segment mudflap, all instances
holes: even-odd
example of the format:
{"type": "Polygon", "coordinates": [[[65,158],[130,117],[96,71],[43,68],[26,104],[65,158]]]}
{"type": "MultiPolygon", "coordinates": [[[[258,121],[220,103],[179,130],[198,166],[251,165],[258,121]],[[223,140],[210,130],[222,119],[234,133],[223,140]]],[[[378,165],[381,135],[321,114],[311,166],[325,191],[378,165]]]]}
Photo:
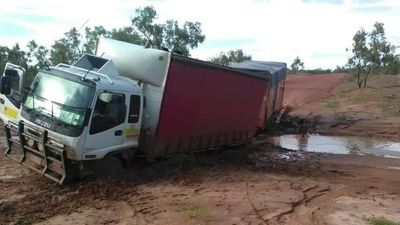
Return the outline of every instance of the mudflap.
{"type": "Polygon", "coordinates": [[[37,135],[33,135],[29,133],[25,132],[23,121],[20,121],[18,125],[11,122],[5,125],[5,131],[7,143],[7,147],[5,151],[5,156],[10,158],[27,167],[32,170],[37,172],[46,177],[62,185],[69,177],[68,174],[70,167],[70,160],[67,159],[66,150],[48,143],[48,136],[47,131],[36,131],[37,135]]]}

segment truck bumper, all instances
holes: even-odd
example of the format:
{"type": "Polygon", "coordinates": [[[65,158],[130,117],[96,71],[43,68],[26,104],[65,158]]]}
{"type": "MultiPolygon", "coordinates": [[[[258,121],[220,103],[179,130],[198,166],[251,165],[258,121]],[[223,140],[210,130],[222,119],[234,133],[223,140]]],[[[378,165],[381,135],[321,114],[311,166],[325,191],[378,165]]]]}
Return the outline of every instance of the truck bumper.
{"type": "Polygon", "coordinates": [[[35,130],[35,135],[25,132],[25,125],[22,120],[17,124],[10,122],[5,125],[5,130],[7,146],[5,152],[5,156],[10,158],[16,161],[20,164],[60,184],[63,184],[67,177],[67,172],[69,168],[69,161],[67,158],[66,150],[50,144],[48,141],[48,136],[47,131],[41,131],[35,130]]]}

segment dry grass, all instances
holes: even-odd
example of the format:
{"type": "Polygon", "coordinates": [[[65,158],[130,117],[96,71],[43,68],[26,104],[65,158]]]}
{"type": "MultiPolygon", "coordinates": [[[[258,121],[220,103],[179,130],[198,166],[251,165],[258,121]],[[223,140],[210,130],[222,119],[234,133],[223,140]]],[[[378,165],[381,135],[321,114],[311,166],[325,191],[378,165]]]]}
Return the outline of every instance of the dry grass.
{"type": "Polygon", "coordinates": [[[400,116],[400,76],[376,74],[370,77],[367,84],[367,88],[358,88],[355,80],[349,75],[339,87],[337,93],[333,96],[329,98],[324,101],[326,107],[336,109],[342,106],[354,104],[365,104],[372,103],[379,107],[383,110],[395,116],[400,116]]]}

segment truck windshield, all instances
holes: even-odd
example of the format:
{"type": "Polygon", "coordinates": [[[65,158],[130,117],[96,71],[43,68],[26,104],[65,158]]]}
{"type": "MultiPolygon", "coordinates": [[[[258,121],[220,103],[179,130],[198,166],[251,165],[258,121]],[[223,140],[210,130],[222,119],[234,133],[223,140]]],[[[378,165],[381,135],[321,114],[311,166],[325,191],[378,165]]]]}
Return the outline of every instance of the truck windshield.
{"type": "Polygon", "coordinates": [[[89,107],[91,101],[94,93],[94,88],[86,85],[53,75],[41,72],[39,72],[31,87],[31,91],[27,95],[24,102],[24,106],[36,112],[46,114],[58,120],[67,124],[79,126],[83,124],[85,118],[86,112],[89,107]]]}

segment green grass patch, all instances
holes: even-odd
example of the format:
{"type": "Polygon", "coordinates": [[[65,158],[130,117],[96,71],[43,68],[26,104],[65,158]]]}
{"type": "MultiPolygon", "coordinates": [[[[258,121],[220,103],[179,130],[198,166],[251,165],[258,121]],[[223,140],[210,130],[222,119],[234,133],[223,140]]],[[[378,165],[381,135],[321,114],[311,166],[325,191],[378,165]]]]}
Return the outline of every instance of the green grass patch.
{"type": "Polygon", "coordinates": [[[192,204],[190,204],[183,207],[184,213],[189,217],[193,219],[205,221],[207,221],[211,220],[211,216],[210,211],[206,208],[198,205],[192,204]]]}
{"type": "Polygon", "coordinates": [[[400,225],[400,223],[398,222],[391,221],[387,219],[384,217],[372,217],[370,218],[364,218],[364,219],[368,224],[373,225],[400,225]]]}
{"type": "Polygon", "coordinates": [[[340,102],[337,100],[330,100],[326,103],[326,107],[333,109],[337,109],[340,105],[340,102]]]}

